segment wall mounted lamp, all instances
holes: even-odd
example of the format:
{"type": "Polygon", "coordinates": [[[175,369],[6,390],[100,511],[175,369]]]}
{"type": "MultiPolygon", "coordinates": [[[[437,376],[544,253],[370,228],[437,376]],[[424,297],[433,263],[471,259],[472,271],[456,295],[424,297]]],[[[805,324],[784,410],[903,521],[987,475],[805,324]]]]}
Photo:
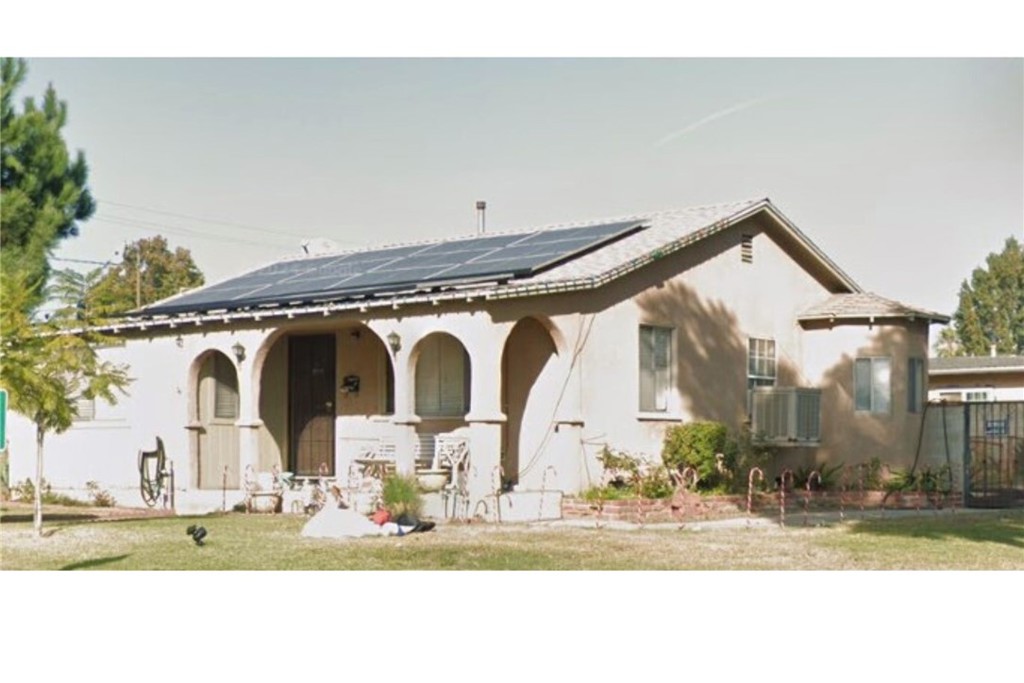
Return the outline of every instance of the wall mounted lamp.
{"type": "Polygon", "coordinates": [[[243,362],[246,356],[246,349],[240,342],[236,342],[232,347],[233,352],[236,359],[239,364],[243,362]]]}
{"type": "Polygon", "coordinates": [[[393,354],[397,355],[401,348],[401,338],[396,332],[392,331],[387,336],[387,341],[390,348],[393,354]]]}

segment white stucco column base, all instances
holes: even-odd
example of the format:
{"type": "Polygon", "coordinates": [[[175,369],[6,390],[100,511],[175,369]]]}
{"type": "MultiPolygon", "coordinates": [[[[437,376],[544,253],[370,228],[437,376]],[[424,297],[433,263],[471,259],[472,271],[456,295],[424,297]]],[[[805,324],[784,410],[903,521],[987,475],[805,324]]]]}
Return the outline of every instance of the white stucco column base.
{"type": "MultiPolygon", "coordinates": [[[[478,503],[490,496],[492,504],[494,494],[501,482],[500,474],[502,425],[506,417],[498,412],[489,416],[478,415],[478,416],[467,415],[470,443],[470,466],[468,482],[468,489],[470,501],[470,513],[475,515],[478,503]]],[[[494,518],[494,510],[488,510],[487,517],[494,518]]]]}
{"type": "Polygon", "coordinates": [[[591,468],[589,473],[582,444],[583,421],[579,418],[570,420],[560,420],[555,423],[555,431],[552,438],[552,450],[556,455],[560,466],[549,471],[542,487],[546,490],[556,489],[568,494],[578,493],[592,485],[591,480],[600,475],[591,468]]]}
{"type": "Polygon", "coordinates": [[[396,416],[392,419],[392,423],[395,427],[394,433],[396,465],[396,470],[402,474],[415,474],[415,457],[418,441],[417,437],[416,426],[421,422],[421,418],[415,415],[408,414],[400,416],[396,416]]]}
{"type": "Polygon", "coordinates": [[[242,483],[244,481],[245,471],[248,466],[252,467],[254,472],[259,472],[259,430],[263,425],[262,420],[241,420],[235,423],[239,433],[239,462],[242,483]]]}

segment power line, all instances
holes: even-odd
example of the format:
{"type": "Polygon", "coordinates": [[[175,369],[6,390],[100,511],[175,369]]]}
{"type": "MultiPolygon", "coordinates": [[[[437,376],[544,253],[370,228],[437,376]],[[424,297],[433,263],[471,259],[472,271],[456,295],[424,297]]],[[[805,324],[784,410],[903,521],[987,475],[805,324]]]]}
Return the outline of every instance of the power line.
{"type": "MultiPolygon", "coordinates": [[[[146,220],[129,218],[121,216],[93,216],[90,220],[102,222],[120,226],[131,227],[144,231],[154,233],[165,232],[181,236],[253,246],[260,246],[278,248],[286,248],[286,245],[275,245],[251,239],[238,238],[222,235],[217,235],[180,226],[172,226],[167,224],[146,220]]],[[[294,247],[295,243],[287,247],[294,247]]]]}
{"type": "Polygon", "coordinates": [[[50,260],[74,263],[99,265],[101,266],[112,265],[114,262],[108,260],[102,262],[93,260],[69,258],[50,256],[50,260]]]}
{"type": "MultiPolygon", "coordinates": [[[[243,229],[284,236],[294,239],[301,239],[291,231],[255,226],[229,221],[200,217],[141,206],[97,198],[100,204],[104,203],[119,207],[138,210],[168,216],[243,229]]],[[[360,244],[350,240],[335,240],[355,244],[360,244]]]]}
{"type": "Polygon", "coordinates": [[[119,207],[139,210],[168,216],[233,227],[275,234],[283,235],[295,238],[296,236],[291,232],[227,221],[206,218],[156,209],[135,205],[122,203],[98,198],[97,201],[102,204],[104,203],[119,207]]]}

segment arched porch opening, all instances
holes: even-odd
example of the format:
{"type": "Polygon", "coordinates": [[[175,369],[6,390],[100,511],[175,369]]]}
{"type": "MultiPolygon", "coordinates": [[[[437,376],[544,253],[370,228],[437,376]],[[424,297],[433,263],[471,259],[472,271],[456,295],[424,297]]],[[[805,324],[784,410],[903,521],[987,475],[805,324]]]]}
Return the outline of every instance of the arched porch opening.
{"type": "Polygon", "coordinates": [[[433,332],[418,341],[410,354],[411,373],[413,380],[412,398],[414,415],[419,419],[416,429],[420,445],[420,458],[425,461],[432,456],[433,435],[447,433],[466,426],[466,417],[471,407],[471,363],[468,351],[459,339],[447,332],[433,332]]]}
{"type": "Polygon", "coordinates": [[[331,477],[345,472],[349,462],[380,438],[387,425],[386,417],[394,412],[394,369],[384,341],[362,322],[351,322],[329,329],[283,331],[268,338],[258,353],[254,369],[257,391],[256,416],[260,421],[258,468],[265,471],[276,465],[301,477],[318,476],[323,465],[331,477]]]}
{"type": "Polygon", "coordinates": [[[550,439],[562,389],[558,382],[557,372],[558,348],[547,325],[532,316],[518,321],[506,340],[502,356],[501,374],[502,390],[502,411],[508,418],[502,426],[502,448],[501,463],[504,476],[503,484],[506,489],[520,484],[521,479],[527,478],[540,484],[544,468],[549,464],[544,457],[550,439]]]}
{"type": "Polygon", "coordinates": [[[236,424],[240,409],[238,376],[236,367],[226,354],[216,350],[209,350],[197,357],[193,364],[191,372],[191,405],[190,416],[195,435],[190,444],[192,485],[200,489],[238,488],[240,484],[239,434],[236,424]]]}

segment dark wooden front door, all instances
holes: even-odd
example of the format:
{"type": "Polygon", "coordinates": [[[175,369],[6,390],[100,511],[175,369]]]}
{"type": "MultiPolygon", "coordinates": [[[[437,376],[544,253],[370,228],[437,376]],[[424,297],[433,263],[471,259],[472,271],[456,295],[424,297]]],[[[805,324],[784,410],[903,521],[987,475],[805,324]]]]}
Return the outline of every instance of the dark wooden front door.
{"type": "Polygon", "coordinates": [[[322,465],[326,465],[328,476],[334,476],[335,407],[335,392],[336,356],[334,335],[293,336],[289,340],[289,374],[290,446],[289,469],[298,476],[316,476],[322,465]]]}

